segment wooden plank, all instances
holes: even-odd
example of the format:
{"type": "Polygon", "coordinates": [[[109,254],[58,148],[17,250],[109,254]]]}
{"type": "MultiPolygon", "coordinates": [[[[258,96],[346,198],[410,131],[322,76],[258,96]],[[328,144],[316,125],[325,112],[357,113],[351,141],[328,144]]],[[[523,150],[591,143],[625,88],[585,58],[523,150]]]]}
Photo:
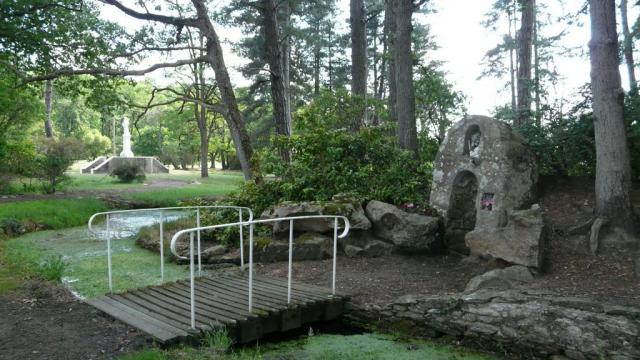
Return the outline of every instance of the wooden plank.
{"type": "MultiPolygon", "coordinates": [[[[196,287],[196,302],[205,304],[214,308],[226,311],[240,318],[244,318],[249,319],[256,318],[258,317],[254,314],[249,313],[246,307],[235,306],[236,302],[228,302],[217,296],[213,296],[201,288],[196,287]]],[[[190,289],[184,289],[176,285],[163,288],[163,290],[177,295],[187,299],[190,299],[190,289]]]]}
{"type": "Polygon", "coordinates": [[[163,343],[169,342],[178,338],[185,337],[188,335],[185,331],[171,327],[134,309],[123,307],[113,303],[105,298],[89,299],[87,303],[103,311],[111,316],[132,326],[152,336],[159,341],[163,343]]]}
{"type": "MultiPolygon", "coordinates": [[[[180,308],[171,303],[158,298],[148,293],[137,291],[127,293],[131,300],[136,302],[144,306],[155,306],[157,311],[167,316],[172,316],[181,319],[181,321],[190,324],[191,315],[189,309],[180,308]]],[[[196,316],[196,325],[198,328],[203,327],[208,327],[210,323],[215,326],[219,324],[223,325],[227,325],[227,324],[217,319],[206,316],[196,316]]]]}
{"type": "MultiPolygon", "coordinates": [[[[292,292],[299,295],[311,297],[323,300],[327,299],[332,293],[328,290],[322,291],[318,291],[305,289],[300,286],[296,282],[292,282],[292,292]]],[[[254,283],[267,284],[275,287],[286,294],[287,288],[287,279],[275,279],[267,277],[261,277],[259,278],[254,278],[254,283]]],[[[223,277],[233,279],[237,282],[245,281],[248,285],[248,276],[231,274],[227,274],[223,277]]]]}
{"type": "MultiPolygon", "coordinates": [[[[218,282],[215,280],[206,279],[206,281],[203,281],[200,285],[204,287],[208,288],[213,291],[222,291],[226,292],[230,296],[234,296],[238,302],[243,301],[244,304],[248,304],[248,297],[246,288],[242,288],[240,289],[227,282],[218,282]]],[[[278,302],[272,300],[272,298],[264,296],[260,294],[254,294],[254,302],[258,301],[266,306],[270,306],[279,310],[286,309],[286,306],[278,302]]]]}
{"type": "MultiPolygon", "coordinates": [[[[292,306],[303,306],[304,302],[300,301],[299,299],[295,299],[294,303],[289,305],[286,300],[286,294],[284,297],[277,292],[271,291],[267,291],[261,288],[254,287],[253,292],[253,296],[254,302],[258,299],[265,299],[265,300],[275,304],[278,304],[283,310],[292,306]]],[[[224,284],[229,288],[233,290],[234,289],[239,292],[242,292],[242,296],[248,299],[247,286],[226,280],[220,280],[209,279],[206,281],[212,282],[216,282],[224,284]]]]}
{"type": "MultiPolygon", "coordinates": [[[[337,293],[333,296],[331,289],[299,282],[292,282],[292,287],[299,291],[319,295],[321,296],[346,297],[342,294],[337,293]]],[[[274,284],[278,284],[285,287],[287,286],[287,280],[283,279],[268,277],[260,275],[255,275],[255,279],[256,278],[262,281],[274,284]]]]}
{"type": "MultiPolygon", "coordinates": [[[[235,284],[227,280],[215,279],[208,279],[203,279],[203,281],[215,287],[223,287],[228,290],[237,293],[238,295],[248,299],[248,286],[244,286],[240,284],[235,284]]],[[[270,293],[258,292],[254,291],[253,295],[254,299],[254,303],[258,299],[269,303],[273,306],[277,306],[283,309],[287,308],[285,300],[283,303],[282,299],[270,293]]]]}
{"type": "MultiPolygon", "coordinates": [[[[182,313],[182,314],[176,312],[170,311],[163,307],[156,304],[145,297],[141,297],[137,295],[130,293],[123,293],[118,295],[136,304],[140,307],[163,316],[174,320],[182,324],[184,329],[190,329],[190,315],[182,313]]],[[[202,322],[196,321],[196,327],[201,330],[202,329],[208,328],[208,324],[202,322]]]]}
{"type": "MultiPolygon", "coordinates": [[[[197,283],[197,289],[202,292],[208,294],[212,294],[218,296],[220,300],[228,303],[232,303],[239,307],[246,310],[248,306],[248,302],[245,296],[238,297],[236,294],[230,293],[226,290],[221,288],[213,288],[206,284],[202,283],[197,283]]],[[[273,314],[277,313],[280,310],[276,307],[260,303],[256,303],[256,308],[257,308],[266,313],[273,314]]],[[[186,285],[177,282],[175,286],[180,288],[186,291],[190,291],[190,288],[186,285]]],[[[284,309],[286,307],[281,306],[280,309],[284,309]]]]}
{"type": "Polygon", "coordinates": [[[190,328],[190,324],[186,318],[184,320],[187,322],[183,322],[173,319],[175,318],[165,316],[163,312],[155,311],[150,310],[136,303],[131,301],[124,296],[119,296],[111,299],[131,308],[134,308],[139,311],[144,313],[149,316],[156,319],[161,322],[172,326],[179,329],[188,329],[185,331],[194,331],[190,328]]]}
{"type": "MultiPolygon", "coordinates": [[[[275,296],[275,298],[281,301],[287,302],[287,289],[286,285],[283,287],[259,281],[253,281],[254,292],[258,290],[267,292],[275,296]]],[[[292,300],[303,303],[319,301],[323,301],[327,299],[325,296],[300,292],[292,288],[292,300]]],[[[229,277],[231,278],[225,278],[226,281],[230,281],[234,284],[248,287],[248,279],[229,277]]]]}
{"type": "MultiPolygon", "coordinates": [[[[201,281],[196,284],[201,290],[219,297],[224,301],[232,301],[234,305],[247,311],[248,300],[247,291],[237,291],[234,289],[216,286],[201,281]]],[[[263,310],[269,312],[276,312],[283,308],[281,305],[269,303],[265,301],[264,304],[260,304],[259,307],[263,310]]]]}
{"type": "MultiPolygon", "coordinates": [[[[167,304],[167,310],[171,311],[182,310],[190,317],[191,308],[188,299],[187,302],[183,302],[177,297],[168,296],[153,288],[147,288],[144,293],[146,299],[153,299],[158,302],[162,302],[167,304]]],[[[223,314],[213,312],[198,306],[197,301],[196,302],[196,318],[201,317],[205,318],[209,321],[216,321],[228,325],[235,325],[238,320],[223,314]]]]}

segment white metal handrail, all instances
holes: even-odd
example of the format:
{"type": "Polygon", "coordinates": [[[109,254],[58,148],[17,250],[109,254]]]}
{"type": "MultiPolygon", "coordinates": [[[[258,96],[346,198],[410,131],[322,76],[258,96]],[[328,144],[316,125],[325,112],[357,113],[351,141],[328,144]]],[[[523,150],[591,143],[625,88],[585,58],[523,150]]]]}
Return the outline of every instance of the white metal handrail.
{"type": "Polygon", "coordinates": [[[93,227],[93,223],[96,218],[100,216],[105,216],[106,220],[107,253],[108,273],[108,282],[109,292],[113,292],[112,267],[111,233],[110,228],[110,220],[112,215],[119,214],[150,212],[159,212],[160,264],[160,272],[161,282],[164,283],[164,212],[174,210],[194,210],[196,214],[197,238],[198,266],[198,272],[201,274],[201,224],[201,209],[218,209],[222,210],[229,209],[233,209],[238,211],[241,249],[241,265],[244,266],[243,241],[243,227],[245,223],[243,219],[243,210],[248,213],[248,221],[253,221],[253,213],[251,209],[247,207],[220,205],[208,205],[204,206],[194,206],[172,207],[124,210],[118,210],[96,213],[91,216],[88,222],[88,228],[91,233],[97,234],[93,227]]]}
{"type": "Polygon", "coordinates": [[[243,222],[214,225],[181,230],[175,233],[170,244],[170,248],[175,257],[182,259],[188,259],[178,254],[175,247],[178,239],[185,234],[189,233],[189,253],[190,275],[190,297],[191,327],[195,330],[195,285],[194,262],[194,232],[230,227],[235,226],[249,225],[249,258],[248,309],[251,314],[252,310],[253,290],[253,241],[254,225],[268,223],[272,222],[289,221],[289,247],[287,293],[287,303],[291,302],[292,257],[293,247],[293,224],[294,220],[298,220],[319,218],[334,219],[333,255],[332,268],[332,294],[335,295],[337,254],[337,239],[347,237],[350,228],[350,224],[348,218],[344,216],[334,215],[310,215],[306,216],[285,217],[272,219],[252,220],[243,222]],[[344,223],[344,228],[342,233],[338,236],[338,219],[342,219],[344,223]]]}

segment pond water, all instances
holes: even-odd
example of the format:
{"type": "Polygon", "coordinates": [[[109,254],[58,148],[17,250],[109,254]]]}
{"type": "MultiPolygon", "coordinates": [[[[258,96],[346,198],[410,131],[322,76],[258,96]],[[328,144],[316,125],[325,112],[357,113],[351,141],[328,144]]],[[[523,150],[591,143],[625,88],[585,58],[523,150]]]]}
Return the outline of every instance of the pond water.
{"type": "MultiPolygon", "coordinates": [[[[160,219],[160,213],[156,211],[144,211],[140,212],[135,212],[119,214],[114,214],[110,215],[110,230],[112,238],[126,238],[136,235],[141,228],[159,223],[160,219]]],[[[194,211],[186,211],[172,210],[163,212],[165,222],[173,221],[193,215],[194,211]]],[[[93,227],[94,231],[94,235],[97,239],[106,240],[107,236],[105,216],[101,216],[98,223],[94,223],[93,227]]]]}
{"type": "Polygon", "coordinates": [[[438,344],[424,340],[412,338],[400,338],[393,335],[370,333],[348,335],[334,334],[324,334],[302,337],[298,339],[282,342],[263,344],[259,351],[262,359],[304,359],[325,360],[334,359],[367,360],[373,359],[386,360],[483,360],[496,359],[487,355],[473,352],[463,348],[438,344]]]}

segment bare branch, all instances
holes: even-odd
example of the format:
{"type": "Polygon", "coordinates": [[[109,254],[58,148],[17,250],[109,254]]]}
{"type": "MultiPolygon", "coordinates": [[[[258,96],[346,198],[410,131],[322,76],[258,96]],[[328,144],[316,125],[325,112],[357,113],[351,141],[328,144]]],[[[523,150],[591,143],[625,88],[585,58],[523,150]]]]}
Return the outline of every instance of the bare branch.
{"type": "MultiPolygon", "coordinates": [[[[189,50],[194,49],[190,46],[186,46],[182,47],[144,47],[130,52],[120,53],[113,53],[108,55],[112,59],[118,58],[129,57],[139,54],[146,51],[158,51],[169,52],[174,51],[189,50]]],[[[206,51],[206,48],[202,48],[198,47],[193,50],[202,50],[206,51]]]]}
{"type": "Polygon", "coordinates": [[[59,77],[81,75],[96,75],[119,76],[141,76],[162,68],[172,68],[199,62],[205,62],[207,61],[205,57],[197,57],[199,58],[180,60],[169,63],[158,63],[144,69],[131,70],[121,69],[107,69],[103,68],[95,69],[63,69],[52,72],[48,74],[31,77],[22,74],[17,75],[24,79],[24,83],[34,82],[54,79],[59,77]]]}
{"type": "Polygon", "coordinates": [[[140,12],[125,6],[117,0],[101,0],[102,2],[116,7],[126,14],[137,19],[154,21],[177,26],[183,26],[198,27],[199,20],[196,18],[183,18],[163,15],[145,12],[146,13],[140,12]]]}

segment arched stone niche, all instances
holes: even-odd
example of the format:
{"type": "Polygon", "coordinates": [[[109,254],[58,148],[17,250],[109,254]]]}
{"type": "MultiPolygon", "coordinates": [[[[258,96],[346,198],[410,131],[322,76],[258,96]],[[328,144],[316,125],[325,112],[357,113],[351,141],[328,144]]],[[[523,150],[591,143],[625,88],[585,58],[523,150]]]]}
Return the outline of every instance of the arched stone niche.
{"type": "Polygon", "coordinates": [[[513,132],[508,124],[483,116],[470,116],[454,124],[448,131],[435,159],[430,200],[431,205],[445,220],[445,246],[462,253],[469,253],[465,240],[465,234],[479,227],[497,228],[503,226],[506,213],[513,210],[525,209],[535,202],[538,176],[536,159],[525,139],[513,132]],[[473,209],[471,205],[471,196],[473,200],[473,209]]]}
{"type": "Polygon", "coordinates": [[[477,156],[480,149],[481,135],[480,127],[476,124],[471,124],[473,125],[469,125],[466,131],[464,145],[463,155],[473,156],[477,156]]]}

